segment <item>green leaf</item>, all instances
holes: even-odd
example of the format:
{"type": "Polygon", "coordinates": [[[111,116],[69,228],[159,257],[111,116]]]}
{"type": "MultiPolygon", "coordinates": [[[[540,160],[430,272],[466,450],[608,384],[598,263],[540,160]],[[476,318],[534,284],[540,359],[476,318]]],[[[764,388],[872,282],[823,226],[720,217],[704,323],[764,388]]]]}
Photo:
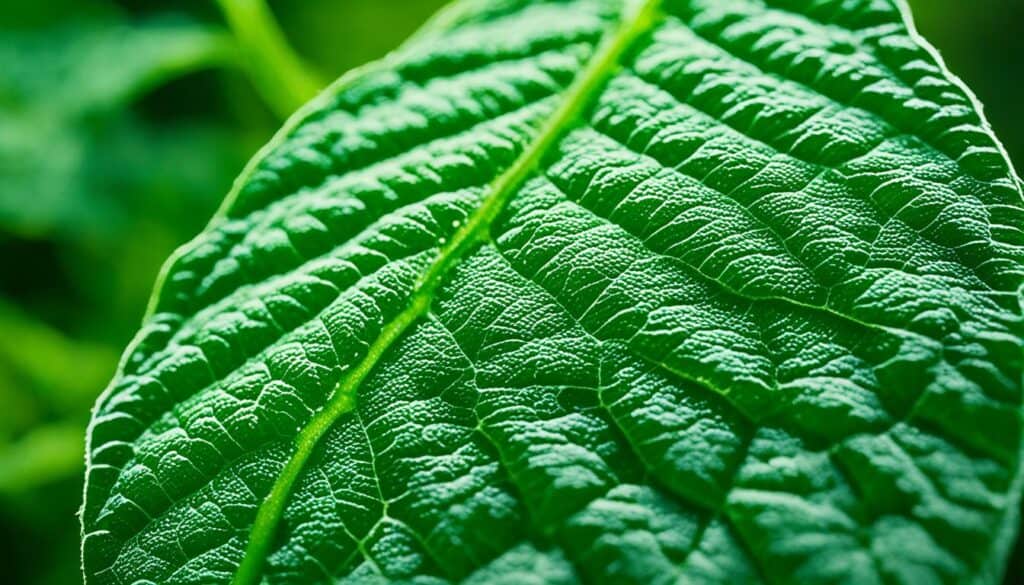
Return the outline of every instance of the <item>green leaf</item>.
{"type": "Polygon", "coordinates": [[[85,426],[85,413],[98,385],[108,378],[116,364],[117,356],[113,348],[93,343],[72,340],[0,299],[0,394],[0,402],[4,407],[0,415],[0,496],[29,493],[56,480],[80,477],[83,465],[81,454],[83,445],[82,431],[85,426]],[[55,364],[76,364],[72,367],[55,367],[55,364]]]}
{"type": "Polygon", "coordinates": [[[55,423],[37,427],[20,439],[10,444],[0,445],[0,495],[20,494],[28,492],[55,480],[76,477],[82,466],[81,453],[83,444],[81,432],[82,425],[74,423],[55,423]]]}
{"type": "Polygon", "coordinates": [[[165,17],[131,24],[114,17],[89,19],[79,19],[39,29],[2,30],[3,42],[0,46],[0,65],[7,74],[0,79],[0,103],[9,108],[50,110],[52,114],[66,117],[107,110],[124,104],[143,92],[168,80],[201,68],[232,63],[237,60],[234,44],[224,31],[184,19],[165,17]]]}
{"type": "MultiPolygon", "coordinates": [[[[98,344],[71,340],[49,326],[34,319],[0,298],[0,327],[5,332],[0,338],[0,371],[11,371],[19,382],[18,387],[9,387],[0,379],[0,395],[8,405],[13,397],[20,394],[22,399],[34,397],[54,411],[64,414],[83,412],[94,394],[96,385],[108,378],[118,359],[112,348],[98,344]],[[55,363],[76,363],[76,368],[54,368],[55,363]]],[[[0,435],[10,426],[0,424],[0,435]]],[[[5,411],[0,420],[10,413],[5,411]]]]}
{"type": "Polygon", "coordinates": [[[901,2],[882,0],[504,1],[458,3],[398,53],[345,77],[301,112],[246,169],[211,226],[168,263],[145,324],[96,407],[89,432],[82,561],[88,583],[665,583],[996,583],[1017,527],[1022,445],[1022,275],[1024,207],[1014,172],[971,96],[909,25],[901,2]]]}
{"type": "MultiPolygon", "coordinates": [[[[136,197],[148,185],[142,181],[125,181],[134,172],[144,175],[160,172],[154,165],[140,170],[117,149],[128,141],[137,142],[129,151],[161,148],[167,140],[124,111],[131,101],[150,89],[198,69],[233,63],[236,59],[233,41],[222,31],[187,20],[164,18],[131,24],[109,17],[77,20],[40,29],[0,31],[0,105],[0,207],[0,225],[7,231],[31,237],[53,235],[80,237],[111,229],[125,221],[132,203],[123,199],[126,192],[136,197]]],[[[224,160],[231,151],[207,149],[208,142],[194,142],[193,151],[199,160],[224,160]]]]}

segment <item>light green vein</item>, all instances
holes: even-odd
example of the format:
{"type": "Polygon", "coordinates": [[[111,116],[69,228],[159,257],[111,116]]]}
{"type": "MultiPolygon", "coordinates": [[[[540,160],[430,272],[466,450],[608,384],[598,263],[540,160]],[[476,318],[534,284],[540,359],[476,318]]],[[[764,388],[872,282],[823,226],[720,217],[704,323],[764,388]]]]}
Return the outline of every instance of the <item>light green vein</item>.
{"type": "Polygon", "coordinates": [[[233,581],[234,585],[251,585],[259,582],[266,559],[292,489],[319,441],[339,417],[354,407],[357,389],[392,345],[397,342],[408,328],[426,313],[443,278],[470,250],[489,237],[489,228],[516,190],[568,128],[579,116],[617,68],[623,56],[637,39],[649,31],[660,16],[660,0],[645,0],[640,4],[632,2],[617,25],[607,33],[586,65],[562,95],[561,101],[514,163],[492,183],[481,205],[455,233],[417,283],[405,309],[384,327],[361,361],[341,379],[331,399],[295,437],[294,452],[257,512],[245,553],[233,581]]]}

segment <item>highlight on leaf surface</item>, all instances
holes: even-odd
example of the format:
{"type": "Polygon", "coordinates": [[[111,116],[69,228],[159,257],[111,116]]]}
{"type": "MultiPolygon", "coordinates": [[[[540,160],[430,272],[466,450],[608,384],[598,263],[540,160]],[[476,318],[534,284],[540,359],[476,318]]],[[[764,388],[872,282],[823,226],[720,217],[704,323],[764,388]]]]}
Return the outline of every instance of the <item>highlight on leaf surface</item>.
{"type": "Polygon", "coordinates": [[[1023,205],[1017,177],[972,97],[914,30],[898,0],[462,0],[389,58],[345,76],[298,114],[246,169],[211,226],[168,262],[144,326],[96,407],[88,435],[82,563],[87,583],[906,583],[999,582],[1017,526],[1021,480],[1023,205]]]}

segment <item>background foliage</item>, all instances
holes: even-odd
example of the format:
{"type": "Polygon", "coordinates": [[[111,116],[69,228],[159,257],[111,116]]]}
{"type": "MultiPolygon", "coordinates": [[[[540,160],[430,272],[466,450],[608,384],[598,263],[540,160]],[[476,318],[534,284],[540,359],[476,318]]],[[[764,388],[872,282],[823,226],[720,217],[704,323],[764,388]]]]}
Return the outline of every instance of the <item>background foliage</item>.
{"type": "MultiPolygon", "coordinates": [[[[213,0],[145,1],[53,0],[33,3],[0,2],[0,539],[7,544],[6,582],[30,584],[79,583],[77,507],[80,501],[83,431],[92,402],[113,372],[118,355],[136,328],[160,265],[173,249],[200,230],[247,159],[280,126],[281,103],[247,64],[246,57],[213,0]]],[[[942,52],[952,70],[973,88],[1019,169],[1024,162],[1024,118],[1017,111],[1024,98],[1024,3],[1017,0],[911,0],[920,29],[942,52]]],[[[289,0],[270,3],[288,38],[316,72],[312,78],[333,79],[349,68],[385,54],[427,18],[444,0],[289,0]]],[[[1006,582],[1024,578],[1020,545],[1006,582]]]]}

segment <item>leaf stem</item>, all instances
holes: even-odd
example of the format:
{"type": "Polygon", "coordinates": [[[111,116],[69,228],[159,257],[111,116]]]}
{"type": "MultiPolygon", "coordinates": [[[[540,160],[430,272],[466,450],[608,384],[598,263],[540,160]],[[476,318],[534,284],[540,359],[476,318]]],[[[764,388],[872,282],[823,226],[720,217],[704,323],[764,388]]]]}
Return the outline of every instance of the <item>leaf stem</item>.
{"type": "Polygon", "coordinates": [[[326,85],[291,48],[264,0],[217,0],[226,20],[236,39],[251,80],[273,111],[282,118],[286,118],[314,96],[326,85]]]}

